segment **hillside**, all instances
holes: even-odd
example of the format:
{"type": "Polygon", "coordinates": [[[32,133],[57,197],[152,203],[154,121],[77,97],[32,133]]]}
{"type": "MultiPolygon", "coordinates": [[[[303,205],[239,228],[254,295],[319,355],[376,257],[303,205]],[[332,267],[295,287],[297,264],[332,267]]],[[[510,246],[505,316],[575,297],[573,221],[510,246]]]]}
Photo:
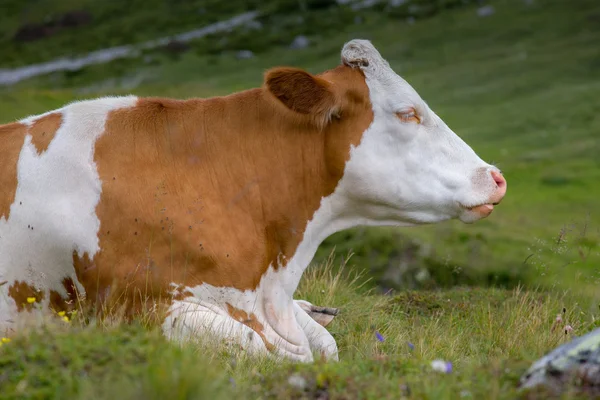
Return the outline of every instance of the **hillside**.
{"type": "Polygon", "coordinates": [[[235,28],[227,29],[187,43],[170,43],[160,46],[160,50],[170,55],[188,51],[204,55],[221,55],[225,52],[249,51],[258,54],[266,52],[277,46],[290,46],[299,35],[319,40],[340,31],[360,25],[374,15],[398,22],[409,19],[426,18],[453,8],[463,7],[476,1],[469,0],[284,0],[257,1],[233,0],[228,1],[208,0],[173,1],[157,0],[104,1],[78,0],[24,2],[16,0],[5,0],[3,4],[3,13],[0,17],[0,45],[3,49],[0,68],[14,67],[47,61],[61,57],[76,57],[89,52],[110,47],[137,44],[167,36],[172,36],[218,23],[247,12],[256,12],[256,18],[235,28]]]}
{"type": "MultiPolygon", "coordinates": [[[[480,4],[468,4],[415,18],[371,8],[359,12],[350,7],[320,8],[307,11],[321,22],[293,29],[284,26],[282,40],[251,48],[254,42],[265,39],[255,32],[239,38],[241,46],[208,51],[206,38],[175,54],[159,51],[79,71],[50,74],[0,89],[0,119],[2,123],[55,108],[71,100],[109,94],[163,95],[181,98],[217,95],[260,85],[264,69],[278,65],[295,65],[317,73],[338,64],[341,45],[352,37],[370,38],[396,71],[409,81],[430,105],[483,159],[498,163],[508,181],[508,195],[490,218],[469,226],[456,222],[406,229],[362,228],[336,234],[323,245],[297,296],[343,310],[330,326],[340,348],[340,363],[281,367],[267,360],[258,363],[226,349],[215,350],[208,345],[173,349],[156,334],[155,316],[141,316],[139,324],[127,327],[107,322],[88,326],[76,318],[68,328],[60,325],[43,334],[27,333],[0,348],[0,397],[109,398],[121,393],[128,398],[159,398],[167,392],[173,398],[223,397],[270,398],[516,398],[518,378],[530,363],[561,342],[599,326],[600,274],[600,115],[600,4],[594,0],[563,1],[559,0],[501,0],[489,2],[493,11],[482,16],[480,4]],[[452,374],[431,372],[430,362],[437,358],[453,361],[452,374]],[[288,48],[297,35],[307,35],[310,45],[301,49],[288,48]],[[239,50],[252,50],[253,57],[239,58],[239,50]],[[332,262],[322,266],[335,248],[332,262]],[[563,321],[552,328],[558,313],[563,321]],[[352,252],[345,268],[339,265],[352,252]],[[575,331],[564,334],[567,324],[575,331]]],[[[72,53],[140,41],[197,27],[183,18],[179,27],[156,18],[157,29],[137,29],[106,42],[126,9],[118,17],[89,34],[99,39],[90,47],[86,35],[61,34],[21,49],[5,42],[18,28],[8,13],[2,17],[3,56],[0,67],[12,67],[56,57],[63,40],[73,40],[72,53]],[[47,47],[49,52],[37,54],[35,48],[47,47]]],[[[235,2],[213,19],[260,7],[258,3],[235,2]]],[[[147,22],[121,22],[134,28],[148,23],[152,7],[147,7],[135,17],[147,22]]],[[[85,3],[68,0],[63,12],[85,3]]],[[[14,2],[15,13],[22,13],[21,2],[14,2]]],[[[32,12],[29,22],[40,21],[32,12]]]]}

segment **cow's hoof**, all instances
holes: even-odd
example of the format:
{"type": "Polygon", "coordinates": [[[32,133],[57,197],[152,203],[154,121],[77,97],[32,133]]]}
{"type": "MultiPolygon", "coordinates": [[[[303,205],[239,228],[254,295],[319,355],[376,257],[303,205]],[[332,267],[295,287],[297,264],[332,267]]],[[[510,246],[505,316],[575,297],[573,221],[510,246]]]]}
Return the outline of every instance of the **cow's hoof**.
{"type": "Polygon", "coordinates": [[[306,301],[302,300],[296,300],[299,306],[314,320],[322,326],[325,327],[330,324],[333,319],[337,316],[339,312],[339,308],[332,308],[316,306],[306,301]]]}

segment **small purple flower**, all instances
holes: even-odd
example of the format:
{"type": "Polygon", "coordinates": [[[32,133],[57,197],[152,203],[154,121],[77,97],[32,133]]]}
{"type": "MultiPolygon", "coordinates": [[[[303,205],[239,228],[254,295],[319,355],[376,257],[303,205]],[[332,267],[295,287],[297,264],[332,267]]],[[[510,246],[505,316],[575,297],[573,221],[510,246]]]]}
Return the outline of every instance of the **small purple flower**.
{"type": "Polygon", "coordinates": [[[444,373],[448,374],[452,372],[452,363],[453,362],[440,360],[439,359],[431,362],[431,366],[433,370],[444,373]]]}
{"type": "Polygon", "coordinates": [[[235,387],[235,381],[231,376],[229,379],[230,384],[234,387],[235,387]]]}
{"type": "Polygon", "coordinates": [[[377,340],[380,342],[384,342],[385,339],[384,338],[378,331],[375,332],[377,340]]]}
{"type": "Polygon", "coordinates": [[[414,344],[410,343],[412,342],[407,342],[407,344],[410,350],[413,351],[415,347],[414,344]]]}
{"type": "Polygon", "coordinates": [[[451,373],[453,369],[453,367],[452,362],[448,361],[446,363],[446,373],[451,373]]]}

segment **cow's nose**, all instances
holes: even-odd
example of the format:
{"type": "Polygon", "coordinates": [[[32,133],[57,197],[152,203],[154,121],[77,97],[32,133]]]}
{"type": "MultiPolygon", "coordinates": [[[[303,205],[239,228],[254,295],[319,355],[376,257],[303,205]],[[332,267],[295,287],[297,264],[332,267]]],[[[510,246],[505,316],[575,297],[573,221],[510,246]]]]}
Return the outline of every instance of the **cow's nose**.
{"type": "Polygon", "coordinates": [[[502,200],[506,193],[507,183],[505,179],[499,171],[493,170],[490,172],[492,178],[496,184],[496,188],[492,195],[490,199],[490,203],[494,204],[498,204],[502,200]]]}

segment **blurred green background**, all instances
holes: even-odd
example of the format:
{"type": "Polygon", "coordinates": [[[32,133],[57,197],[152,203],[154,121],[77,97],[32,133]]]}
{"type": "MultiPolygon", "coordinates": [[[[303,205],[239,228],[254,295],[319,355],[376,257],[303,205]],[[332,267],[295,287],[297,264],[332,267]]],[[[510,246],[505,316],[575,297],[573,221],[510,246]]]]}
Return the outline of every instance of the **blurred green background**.
{"type": "Polygon", "coordinates": [[[78,58],[90,52],[117,46],[133,45],[202,28],[248,12],[256,12],[256,16],[239,25],[189,41],[165,40],[160,45],[132,51],[130,56],[73,70],[40,74],[0,88],[0,123],[55,108],[71,100],[109,94],[163,95],[184,98],[224,94],[260,85],[264,69],[278,65],[295,65],[317,73],[337,65],[342,43],[355,37],[371,39],[397,72],[407,79],[439,115],[486,160],[500,165],[510,183],[507,197],[490,218],[469,226],[457,222],[407,229],[360,228],[334,235],[320,248],[318,259],[325,259],[335,246],[338,259],[353,253],[350,264],[370,271],[371,280],[384,291],[389,289],[451,286],[459,284],[512,287],[519,284],[579,289],[595,293],[600,279],[600,139],[600,80],[600,7],[595,0],[502,0],[485,2],[462,0],[274,0],[268,1],[172,0],[93,1],[89,0],[35,1],[4,0],[0,20],[0,81],[20,68],[67,57],[78,58]]]}

